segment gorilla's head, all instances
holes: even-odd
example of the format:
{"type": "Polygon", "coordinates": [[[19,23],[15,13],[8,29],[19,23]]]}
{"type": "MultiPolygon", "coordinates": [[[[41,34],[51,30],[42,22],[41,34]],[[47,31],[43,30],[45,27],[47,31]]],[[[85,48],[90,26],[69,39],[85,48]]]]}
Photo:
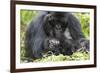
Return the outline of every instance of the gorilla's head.
{"type": "MultiPolygon", "coordinates": [[[[49,33],[51,34],[48,36],[57,36],[55,37],[60,36],[61,36],[62,32],[63,34],[64,32],[65,31],[67,26],[69,25],[67,25],[68,23],[68,13],[62,12],[49,12],[49,14],[45,16],[45,21],[44,19],[46,26],[48,26],[49,27],[51,31],[49,33]]],[[[47,34],[48,34],[48,33],[47,32],[47,34]]]]}

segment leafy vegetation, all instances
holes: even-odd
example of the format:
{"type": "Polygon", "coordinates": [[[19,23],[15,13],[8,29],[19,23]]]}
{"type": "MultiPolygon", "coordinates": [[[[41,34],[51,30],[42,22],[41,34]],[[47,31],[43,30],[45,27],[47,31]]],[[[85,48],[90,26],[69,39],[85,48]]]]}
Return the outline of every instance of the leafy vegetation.
{"type": "Polygon", "coordinates": [[[76,60],[74,61],[86,60],[90,59],[89,54],[90,53],[82,52],[84,53],[80,52],[77,52],[73,53],[73,55],[69,56],[65,55],[67,56],[65,56],[61,54],[57,56],[54,55],[46,57],[41,59],[33,60],[33,62],[50,62],[48,61],[52,62],[63,61],[69,61],[76,60]]]}
{"type": "MultiPolygon", "coordinates": [[[[21,56],[20,54],[21,57],[21,62],[25,62],[25,60],[23,60],[25,52],[24,46],[25,34],[26,30],[29,25],[29,24],[33,19],[34,21],[34,18],[38,15],[38,11],[26,10],[21,10],[20,13],[20,18],[21,20],[20,21],[21,27],[20,31],[21,29],[20,34],[20,39],[21,37],[20,42],[21,47],[20,45],[21,51],[20,50],[21,56]]],[[[79,60],[87,60],[91,57],[89,57],[89,53],[83,52],[75,52],[73,55],[69,56],[65,56],[61,54],[57,56],[54,55],[46,57],[41,59],[33,60],[33,62],[43,62],[54,61],[52,62],[59,61],[64,61],[79,60]]],[[[82,30],[87,40],[88,39],[89,39],[90,30],[89,32],[90,29],[89,27],[90,25],[90,14],[88,13],[84,13],[76,12],[78,13],[73,13],[80,21],[82,28],[82,30]]]]}

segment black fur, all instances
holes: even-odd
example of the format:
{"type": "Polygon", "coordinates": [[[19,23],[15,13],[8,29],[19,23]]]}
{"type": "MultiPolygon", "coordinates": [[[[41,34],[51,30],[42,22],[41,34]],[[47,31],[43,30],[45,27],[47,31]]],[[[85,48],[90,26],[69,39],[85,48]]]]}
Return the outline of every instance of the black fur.
{"type": "Polygon", "coordinates": [[[42,12],[41,10],[41,12],[35,21],[32,21],[29,27],[26,32],[25,47],[26,45],[26,57],[35,58],[39,58],[43,57],[43,53],[45,52],[52,51],[57,53],[58,54],[69,55],[73,54],[73,50],[78,48],[80,47],[79,43],[80,44],[79,40],[83,38],[84,38],[84,36],[82,32],[81,25],[77,18],[70,13],[66,12],[42,12]],[[51,43],[49,42],[52,40],[54,40],[55,38],[55,42],[51,43]],[[58,42],[60,43],[57,43],[58,42]]]}

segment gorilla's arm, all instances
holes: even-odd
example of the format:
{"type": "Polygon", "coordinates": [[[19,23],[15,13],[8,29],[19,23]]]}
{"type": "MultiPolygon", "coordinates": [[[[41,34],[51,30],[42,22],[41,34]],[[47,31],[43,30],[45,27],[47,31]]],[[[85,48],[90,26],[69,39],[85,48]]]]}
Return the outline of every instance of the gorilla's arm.
{"type": "Polygon", "coordinates": [[[41,52],[43,48],[42,49],[42,44],[44,40],[46,35],[45,34],[43,28],[43,19],[46,14],[46,12],[41,12],[39,16],[38,14],[38,16],[35,20],[34,18],[34,21],[31,22],[29,27],[28,28],[26,32],[25,45],[26,54],[24,55],[27,57],[34,58],[38,58],[42,57],[42,53],[41,55],[42,52],[41,52]]]}
{"type": "Polygon", "coordinates": [[[71,14],[69,14],[68,23],[69,32],[70,32],[72,39],[77,40],[81,38],[85,38],[82,32],[81,25],[77,18],[73,15],[71,14]]]}
{"type": "Polygon", "coordinates": [[[88,44],[89,40],[86,40],[84,34],[82,32],[81,24],[80,23],[76,17],[74,15],[70,14],[69,17],[68,21],[68,25],[69,31],[71,36],[74,41],[75,44],[73,45],[76,45],[76,49],[81,49],[79,48],[86,47],[83,49],[88,50],[89,50],[89,42],[88,44]],[[84,45],[81,44],[84,43],[84,45]]]}

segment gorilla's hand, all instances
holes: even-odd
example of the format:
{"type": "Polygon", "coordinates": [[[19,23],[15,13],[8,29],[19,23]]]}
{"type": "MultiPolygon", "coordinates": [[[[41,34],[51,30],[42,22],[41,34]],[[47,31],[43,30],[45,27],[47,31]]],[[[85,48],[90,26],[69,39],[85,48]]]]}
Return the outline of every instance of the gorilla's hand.
{"type": "Polygon", "coordinates": [[[46,53],[51,53],[51,52],[55,55],[59,55],[60,53],[60,49],[59,51],[60,47],[60,41],[57,39],[48,37],[48,38],[45,39],[44,44],[44,51],[48,52],[46,53]]]}
{"type": "Polygon", "coordinates": [[[80,41],[80,48],[76,51],[82,51],[89,52],[90,50],[90,44],[89,40],[87,40],[83,38],[84,39],[80,39],[79,43],[80,41]]]}
{"type": "Polygon", "coordinates": [[[54,39],[49,40],[49,48],[53,48],[51,49],[58,47],[60,43],[60,41],[59,40],[52,38],[54,39]]]}

